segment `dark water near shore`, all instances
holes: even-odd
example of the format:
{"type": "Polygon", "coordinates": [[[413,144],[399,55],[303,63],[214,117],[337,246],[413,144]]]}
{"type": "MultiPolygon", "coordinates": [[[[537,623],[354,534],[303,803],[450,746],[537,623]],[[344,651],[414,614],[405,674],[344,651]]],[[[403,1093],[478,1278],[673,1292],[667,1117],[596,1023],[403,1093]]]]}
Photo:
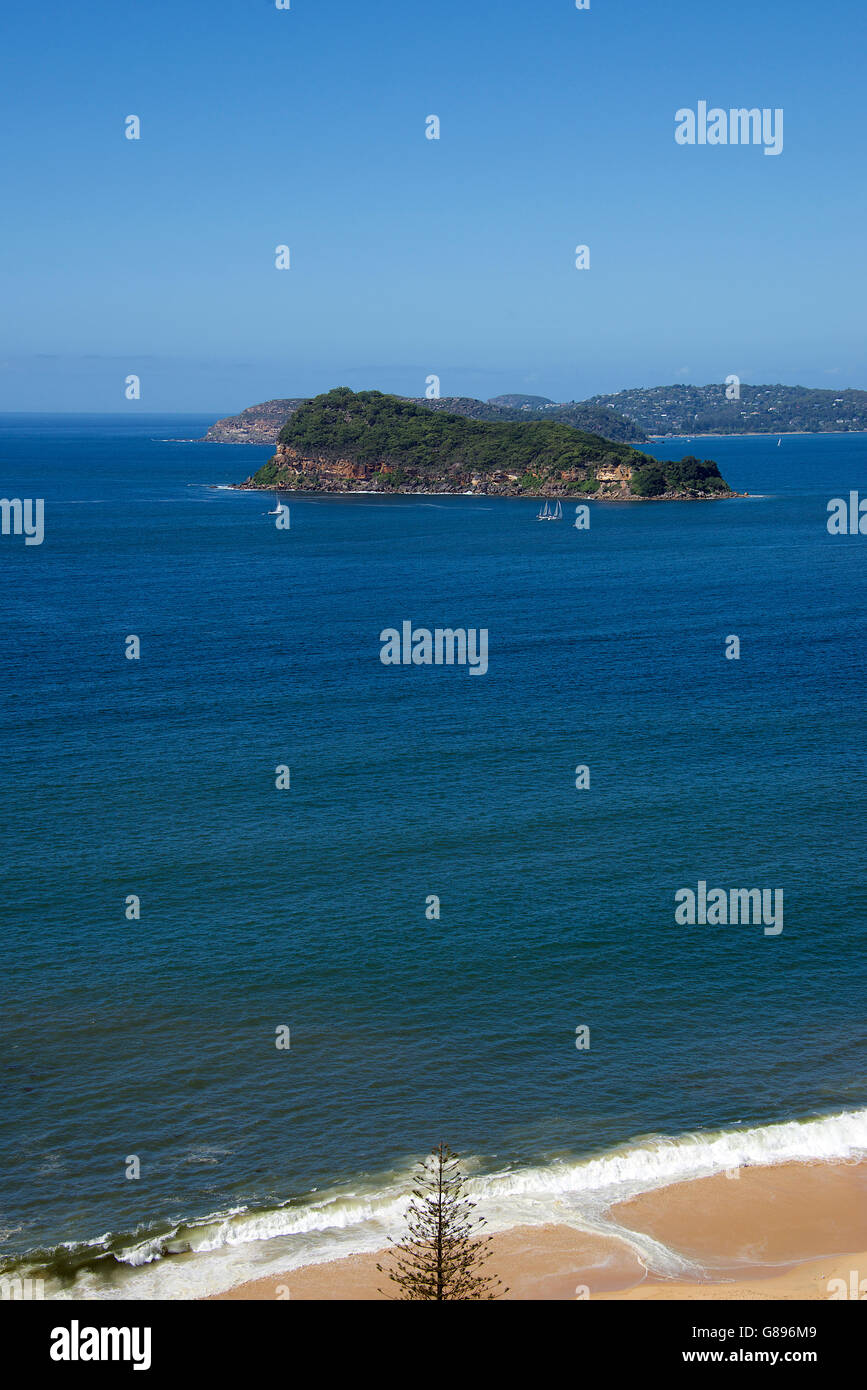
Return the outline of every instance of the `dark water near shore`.
{"type": "MultiPolygon", "coordinates": [[[[217,1266],[187,1261],[185,1291],[239,1277],[223,1252],[274,1234],[313,1250],[324,1229],[372,1240],[389,1222],[384,1199],[415,1159],[444,1137],[483,1178],[532,1170],[540,1220],[582,1159],[629,1146],[632,1182],[659,1135],[705,1135],[860,1111],[867,1103],[864,854],[865,538],[828,535],[826,501],[867,485],[867,436],[731,438],[654,445],[656,456],[709,455],[746,499],[708,503],[592,504],[590,531],[536,523],[533,502],[466,498],[291,498],[291,530],[276,530],[266,497],[216,488],[253,472],[268,449],[172,442],[203,433],[209,419],[0,416],[0,494],[47,499],[44,544],[2,536],[3,865],[0,904],[4,948],[0,1061],[5,1119],[0,1150],[0,1259],[38,1250],[68,1291],[111,1291],[124,1270],[163,1256],[175,1230],[200,1221],[217,1266]],[[418,626],[488,628],[490,670],[382,666],[378,633],[407,619],[418,626]],[[711,886],[784,889],[785,930],[772,938],[755,925],[678,927],[673,893],[702,879],[711,886]],[[127,634],[141,637],[141,660],[124,659],[127,634]],[[590,765],[590,790],[575,790],[575,765],[590,765]],[[141,897],[141,920],[125,920],[126,895],[141,897]],[[741,660],[724,659],[727,635],[740,636],[741,660]],[[291,789],[275,789],[276,765],[291,767],[291,789]],[[441,896],[441,920],[426,920],[427,895],[441,896]],[[579,1024],[591,1027],[590,1052],[574,1047],[579,1024]],[[291,1050],[276,1050],[275,1028],[291,1028],[291,1050]],[[126,1180],[126,1156],[140,1157],[141,1179],[126,1180]]],[[[864,1114],[810,1128],[830,1153],[867,1145],[864,1114]]]]}

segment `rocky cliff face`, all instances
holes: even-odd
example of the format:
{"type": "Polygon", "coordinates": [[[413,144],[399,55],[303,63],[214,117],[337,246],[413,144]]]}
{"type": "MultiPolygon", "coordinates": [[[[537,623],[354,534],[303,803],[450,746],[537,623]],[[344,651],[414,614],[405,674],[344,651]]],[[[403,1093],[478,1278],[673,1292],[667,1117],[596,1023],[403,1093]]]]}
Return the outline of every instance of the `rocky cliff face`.
{"type": "MultiPolygon", "coordinates": [[[[276,470],[288,486],[299,486],[302,478],[318,477],[323,483],[334,482],[343,490],[355,483],[363,485],[371,481],[375,471],[375,467],[344,458],[332,458],[319,454],[303,454],[291,445],[278,444],[275,454],[270,462],[274,464],[276,470]]],[[[248,479],[242,486],[257,486],[252,479],[248,479]]]]}
{"type": "Polygon", "coordinates": [[[247,408],[238,415],[221,419],[209,428],[202,442],[257,444],[272,446],[276,443],[279,432],[286,421],[304,402],[306,398],[287,398],[272,400],[247,408]]]}
{"type": "MultiPolygon", "coordinates": [[[[387,462],[363,463],[344,457],[332,457],[314,452],[303,453],[290,444],[278,444],[275,454],[262,469],[239,485],[244,489],[324,492],[328,493],[373,492],[426,495],[440,493],[487,496],[557,498],[576,502],[593,498],[600,500],[644,500],[631,490],[634,469],[628,464],[561,470],[537,487],[529,486],[517,473],[499,470],[483,473],[457,466],[432,475],[428,470],[423,476],[413,476],[411,470],[391,468],[387,462]]],[[[736,494],[682,490],[664,492],[652,500],[701,499],[736,494]]]]}

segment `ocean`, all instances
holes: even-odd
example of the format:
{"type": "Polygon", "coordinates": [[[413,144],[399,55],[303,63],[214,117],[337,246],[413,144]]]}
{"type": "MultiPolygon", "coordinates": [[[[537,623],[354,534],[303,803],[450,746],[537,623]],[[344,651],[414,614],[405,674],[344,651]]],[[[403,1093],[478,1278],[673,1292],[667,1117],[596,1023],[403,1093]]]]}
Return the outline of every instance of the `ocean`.
{"type": "MultiPolygon", "coordinates": [[[[0,494],[45,499],[44,543],[2,535],[2,939],[0,1255],[6,1274],[42,1279],[47,1297],[191,1297],[293,1265],[380,1246],[399,1225],[412,1165],[442,1140],[461,1155],[489,1227],[558,1220],[597,1230],[611,1201],[669,1180],[788,1157],[850,1157],[867,1152],[864,703],[865,537],[828,534],[827,500],[867,486],[867,436],[731,437],[652,445],[657,457],[710,456],[746,499],[590,505],[590,529],[538,524],[533,501],[460,497],[292,496],[290,529],[275,527],[271,497],[231,489],[269,456],[268,448],[197,444],[211,417],[0,416],[0,494]],[[379,633],[402,624],[488,630],[488,669],[382,664],[379,633]],[[698,886],[783,890],[784,930],[676,922],[675,893],[698,886]]],[[[663,1272],[678,1262],[657,1247],[643,1252],[663,1272]]]]}

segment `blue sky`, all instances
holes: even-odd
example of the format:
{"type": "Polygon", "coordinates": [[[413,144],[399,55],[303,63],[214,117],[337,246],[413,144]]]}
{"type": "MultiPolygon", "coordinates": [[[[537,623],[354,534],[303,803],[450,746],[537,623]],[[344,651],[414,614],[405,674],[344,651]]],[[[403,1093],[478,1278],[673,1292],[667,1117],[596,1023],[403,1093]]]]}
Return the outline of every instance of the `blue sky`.
{"type": "Polygon", "coordinates": [[[2,56],[0,169],[5,195],[0,231],[0,410],[233,411],[268,397],[310,394],[340,384],[423,395],[426,376],[438,374],[443,395],[526,391],[565,400],[636,385],[725,378],[867,388],[865,336],[864,10],[855,0],[711,4],[596,0],[582,12],[569,0],[437,0],[296,0],[283,12],[270,0],[148,0],[147,5],[104,0],[76,6],[52,2],[6,10],[2,56]],[[704,99],[712,105],[784,108],[784,149],[776,158],[753,146],[678,146],[674,112],[704,99]],[[125,403],[122,384],[130,372],[141,376],[141,402],[125,403]],[[124,119],[140,116],[142,140],[124,139],[124,119]],[[575,270],[574,247],[590,246],[590,270],[575,270]],[[291,270],[274,269],[275,247],[291,248],[291,270]],[[425,139],[425,117],[440,117],[440,141],[425,139]]]}

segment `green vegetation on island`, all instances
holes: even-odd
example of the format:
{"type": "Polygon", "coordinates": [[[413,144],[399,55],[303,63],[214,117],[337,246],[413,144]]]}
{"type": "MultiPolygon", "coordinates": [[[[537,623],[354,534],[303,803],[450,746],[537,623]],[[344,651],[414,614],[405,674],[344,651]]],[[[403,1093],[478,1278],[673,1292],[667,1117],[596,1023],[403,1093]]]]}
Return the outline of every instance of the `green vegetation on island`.
{"type": "MultiPolygon", "coordinates": [[[[575,402],[556,404],[542,397],[510,395],[483,401],[469,397],[400,398],[429,411],[493,422],[555,420],[614,441],[638,444],[646,441],[646,437],[639,427],[606,407],[575,402]]],[[[209,427],[203,442],[276,444],[279,430],[294,413],[309,402],[310,398],[283,398],[268,401],[247,408],[236,415],[223,418],[209,427]]]]}
{"type": "Polygon", "coordinates": [[[339,387],[298,407],[279,432],[276,454],[243,486],[320,491],[470,492],[517,496],[563,497],[584,494],[608,497],[715,497],[732,495],[715,462],[689,457],[675,463],[662,463],[624,443],[614,442],[554,420],[512,422],[484,421],[427,409],[411,401],[374,391],[356,392],[339,387]]]}

